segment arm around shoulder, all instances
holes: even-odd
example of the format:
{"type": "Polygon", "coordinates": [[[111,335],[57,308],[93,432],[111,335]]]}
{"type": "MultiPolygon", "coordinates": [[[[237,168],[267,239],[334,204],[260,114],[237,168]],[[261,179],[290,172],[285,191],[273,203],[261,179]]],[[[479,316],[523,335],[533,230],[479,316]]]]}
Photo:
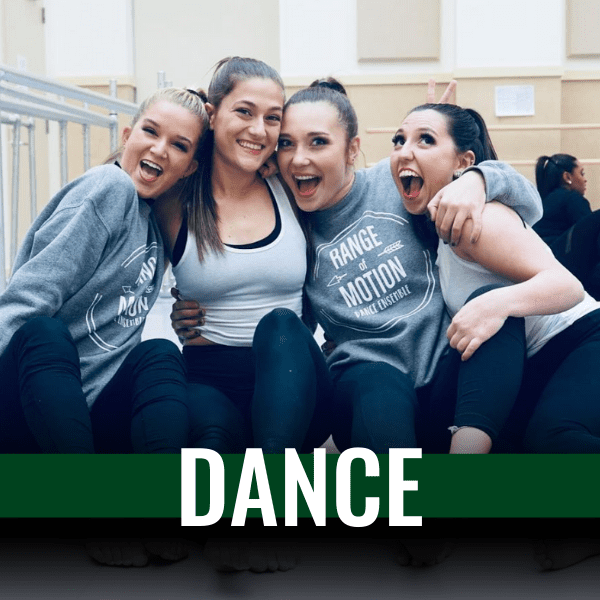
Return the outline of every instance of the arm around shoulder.
{"type": "Polygon", "coordinates": [[[540,219],[543,213],[542,202],[536,187],[526,178],[505,162],[498,161],[484,161],[466,170],[476,170],[480,172],[485,180],[486,194],[487,201],[495,200],[515,210],[528,224],[532,225],[540,219]]]}

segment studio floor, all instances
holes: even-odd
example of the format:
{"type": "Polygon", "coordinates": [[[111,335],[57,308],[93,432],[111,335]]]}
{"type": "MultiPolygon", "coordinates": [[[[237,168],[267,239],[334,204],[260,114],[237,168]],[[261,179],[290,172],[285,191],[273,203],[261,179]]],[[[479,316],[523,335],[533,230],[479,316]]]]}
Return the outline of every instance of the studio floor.
{"type": "Polygon", "coordinates": [[[0,545],[0,559],[3,566],[0,582],[0,598],[14,600],[182,600],[239,598],[288,599],[435,599],[505,598],[513,600],[550,599],[559,598],[580,600],[600,597],[600,557],[595,557],[561,571],[541,572],[535,560],[531,543],[524,539],[461,540],[445,563],[429,568],[400,567],[395,561],[395,543],[389,540],[357,539],[322,541],[301,540],[298,547],[299,564],[293,571],[262,574],[247,573],[219,574],[203,560],[201,546],[192,543],[189,558],[174,564],[151,564],[143,568],[103,567],[88,557],[81,542],[73,539],[22,540],[17,541],[4,540],[0,545]]]}

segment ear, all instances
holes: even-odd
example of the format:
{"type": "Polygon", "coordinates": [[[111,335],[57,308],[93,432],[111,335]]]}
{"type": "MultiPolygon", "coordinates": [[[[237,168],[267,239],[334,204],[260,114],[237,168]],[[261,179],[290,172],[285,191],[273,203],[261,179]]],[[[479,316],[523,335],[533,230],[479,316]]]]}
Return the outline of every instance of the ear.
{"type": "Polygon", "coordinates": [[[185,172],[181,179],[185,178],[191,175],[197,170],[198,166],[198,161],[194,159],[190,164],[188,168],[185,172]]]}
{"type": "Polygon", "coordinates": [[[213,129],[213,124],[216,113],[216,111],[215,106],[208,102],[207,101],[204,105],[204,106],[209,117],[209,125],[210,129],[213,129]]]}
{"type": "Polygon", "coordinates": [[[353,166],[360,151],[360,139],[357,135],[349,142],[347,156],[347,163],[349,166],[353,166]]]}
{"type": "Polygon", "coordinates": [[[564,171],[562,175],[563,184],[567,187],[571,185],[572,183],[572,178],[571,173],[567,172],[569,171],[564,171]]]}
{"type": "Polygon", "coordinates": [[[123,145],[126,143],[130,136],[133,129],[129,126],[125,126],[122,132],[122,141],[123,145]]]}
{"type": "Polygon", "coordinates": [[[463,170],[475,164],[475,155],[473,151],[470,150],[458,155],[458,163],[457,170],[463,170]]]}

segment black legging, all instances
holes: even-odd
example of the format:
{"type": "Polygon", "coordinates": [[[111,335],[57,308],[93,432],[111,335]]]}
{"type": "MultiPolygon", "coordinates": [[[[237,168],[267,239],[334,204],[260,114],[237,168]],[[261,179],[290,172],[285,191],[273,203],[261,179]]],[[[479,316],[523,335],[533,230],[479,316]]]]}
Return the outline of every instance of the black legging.
{"type": "Polygon", "coordinates": [[[595,211],[581,219],[549,244],[556,258],[581,281],[588,293],[596,299],[600,299],[600,211],[595,211]]]}
{"type": "Polygon", "coordinates": [[[331,395],[331,384],[327,367],[320,349],[311,333],[293,311],[281,308],[272,311],[259,322],[255,332],[252,347],[233,347],[217,345],[199,346],[186,346],[183,351],[188,368],[191,443],[196,447],[209,448],[222,453],[242,452],[248,447],[258,447],[269,453],[283,453],[285,448],[294,448],[302,452],[310,452],[324,443],[330,434],[328,406],[331,395]]]}
{"type": "Polygon", "coordinates": [[[23,453],[39,452],[58,453],[128,452],[178,452],[186,445],[189,426],[186,403],[185,368],[181,354],[175,345],[166,340],[151,340],[140,344],[132,350],[115,375],[96,400],[90,413],[82,389],[78,352],[67,327],[58,319],[39,317],[29,321],[14,334],[9,345],[0,357],[0,380],[2,384],[0,407],[0,452],[23,453]]]}
{"type": "Polygon", "coordinates": [[[528,425],[525,433],[524,446],[526,451],[538,453],[600,453],[600,309],[584,316],[553,338],[527,362],[520,400],[523,404],[528,425]],[[530,420],[527,408],[533,413],[530,420]]]}
{"type": "MultiPolygon", "coordinates": [[[[501,329],[478,349],[468,361],[461,362],[458,352],[449,348],[440,361],[431,383],[415,390],[411,377],[386,363],[357,363],[334,374],[335,386],[334,405],[335,415],[334,440],[339,450],[355,446],[367,447],[377,453],[387,453],[390,448],[421,447],[424,452],[447,452],[450,444],[449,425],[478,427],[495,441],[515,402],[521,384],[525,352],[524,319],[508,318],[501,329]]],[[[498,286],[486,286],[472,293],[469,300],[490,290],[498,286]]]]}

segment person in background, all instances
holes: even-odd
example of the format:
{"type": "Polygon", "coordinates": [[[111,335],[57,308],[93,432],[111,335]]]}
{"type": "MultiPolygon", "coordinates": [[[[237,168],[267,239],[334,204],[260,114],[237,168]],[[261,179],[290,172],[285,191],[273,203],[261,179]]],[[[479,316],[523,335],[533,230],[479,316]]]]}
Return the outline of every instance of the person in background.
{"type": "Polygon", "coordinates": [[[587,181],[585,177],[584,168],[575,157],[568,154],[555,154],[551,156],[542,156],[538,158],[535,171],[537,187],[542,198],[544,213],[542,218],[534,225],[534,229],[550,247],[558,260],[572,272],[583,284],[586,290],[596,299],[600,299],[600,212],[591,210],[590,202],[585,198],[587,181]]]}

